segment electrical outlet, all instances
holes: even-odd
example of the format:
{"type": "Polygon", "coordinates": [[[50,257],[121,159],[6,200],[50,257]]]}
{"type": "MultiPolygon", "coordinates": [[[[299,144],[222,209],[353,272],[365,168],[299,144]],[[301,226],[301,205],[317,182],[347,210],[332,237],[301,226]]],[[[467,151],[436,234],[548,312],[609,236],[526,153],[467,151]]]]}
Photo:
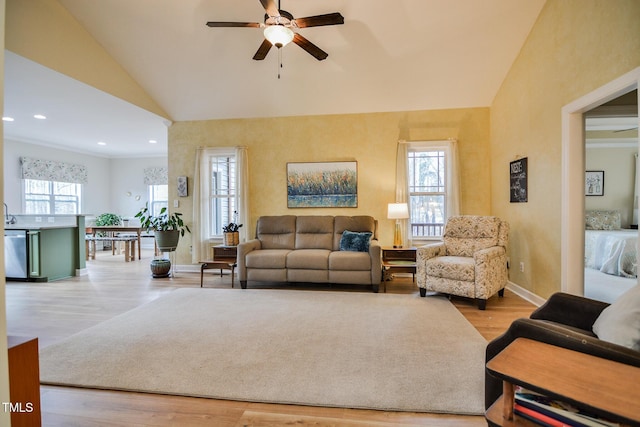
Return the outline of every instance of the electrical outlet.
{"type": "Polygon", "coordinates": [[[520,262],[520,272],[524,272],[525,270],[525,264],[524,262],[520,262]]]}

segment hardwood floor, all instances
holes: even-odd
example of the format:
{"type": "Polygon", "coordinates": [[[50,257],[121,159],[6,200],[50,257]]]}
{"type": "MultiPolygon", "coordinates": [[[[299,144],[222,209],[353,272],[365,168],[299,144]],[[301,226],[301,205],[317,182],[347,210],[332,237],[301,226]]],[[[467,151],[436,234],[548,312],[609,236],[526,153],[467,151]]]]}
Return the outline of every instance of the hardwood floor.
{"type": "MultiPolygon", "coordinates": [[[[485,426],[484,417],[312,407],[255,403],[63,387],[41,386],[42,426],[270,426],[292,425],[323,426],[439,426],[485,426]]],[[[151,278],[149,267],[152,251],[143,251],[143,260],[125,263],[122,256],[112,256],[110,250],[98,254],[96,260],[88,262],[88,275],[50,283],[7,282],[6,289],[8,335],[38,336],[41,348],[154,299],[177,288],[200,286],[199,273],[177,272],[174,278],[158,279],[151,278]]],[[[470,300],[453,298],[452,302],[488,341],[504,331],[514,319],[528,316],[535,307],[507,290],[504,298],[495,297],[489,300],[485,311],[480,311],[470,300]]],[[[387,293],[413,294],[418,292],[410,277],[398,277],[387,284],[387,293]]],[[[231,279],[227,271],[222,278],[217,270],[208,270],[205,274],[205,287],[230,288],[231,279]]],[[[343,286],[323,287],[314,285],[313,289],[370,292],[366,288],[343,286]]]]}

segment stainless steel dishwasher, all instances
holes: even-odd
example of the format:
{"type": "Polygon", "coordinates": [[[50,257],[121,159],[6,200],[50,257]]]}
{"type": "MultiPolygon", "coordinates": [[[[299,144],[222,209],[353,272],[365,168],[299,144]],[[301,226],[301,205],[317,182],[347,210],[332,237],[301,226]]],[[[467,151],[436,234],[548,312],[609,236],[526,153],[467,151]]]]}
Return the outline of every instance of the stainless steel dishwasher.
{"type": "Polygon", "coordinates": [[[11,279],[26,280],[28,277],[28,258],[27,235],[27,230],[5,230],[4,235],[5,274],[7,279],[11,279]]]}

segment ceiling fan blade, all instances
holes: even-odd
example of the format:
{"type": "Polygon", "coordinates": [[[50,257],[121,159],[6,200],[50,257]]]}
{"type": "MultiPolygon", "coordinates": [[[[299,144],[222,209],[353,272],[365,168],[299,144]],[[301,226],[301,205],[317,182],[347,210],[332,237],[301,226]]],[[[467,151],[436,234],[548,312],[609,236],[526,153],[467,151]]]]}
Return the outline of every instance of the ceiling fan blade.
{"type": "Polygon", "coordinates": [[[207,26],[212,27],[251,27],[258,28],[262,26],[263,24],[258,23],[246,22],[217,22],[211,21],[206,23],[207,26]]]}
{"type": "Polygon", "coordinates": [[[326,59],[328,56],[328,54],[299,34],[295,33],[294,35],[293,42],[302,48],[310,54],[320,61],[326,59]]]}
{"type": "Polygon", "coordinates": [[[293,25],[299,28],[322,26],[331,25],[337,25],[344,24],[344,17],[340,13],[336,12],[337,13],[332,13],[301,18],[297,18],[292,21],[293,25]]]}
{"type": "Polygon", "coordinates": [[[279,16],[280,14],[277,6],[274,0],[260,0],[261,3],[268,15],[272,17],[279,16]]]}
{"type": "Polygon", "coordinates": [[[266,56],[270,50],[272,46],[272,44],[267,40],[265,38],[257,51],[253,57],[254,60],[264,60],[266,56]]]}

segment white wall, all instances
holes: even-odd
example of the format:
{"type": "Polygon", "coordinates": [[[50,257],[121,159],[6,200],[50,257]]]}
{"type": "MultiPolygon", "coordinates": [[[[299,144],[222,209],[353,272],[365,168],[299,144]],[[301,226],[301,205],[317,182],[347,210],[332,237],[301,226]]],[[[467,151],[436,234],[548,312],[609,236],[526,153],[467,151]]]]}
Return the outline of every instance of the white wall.
{"type": "Polygon", "coordinates": [[[132,218],[148,201],[148,189],[144,182],[143,172],[145,168],[152,167],[167,167],[167,157],[159,157],[157,158],[112,159],[111,162],[112,173],[110,178],[112,189],[110,205],[114,212],[124,217],[132,218]],[[139,196],[139,200],[135,199],[139,196]]]}
{"type": "Polygon", "coordinates": [[[635,171],[635,159],[634,155],[637,151],[636,147],[622,148],[586,148],[586,170],[604,170],[604,196],[585,196],[585,210],[618,210],[621,214],[621,223],[623,228],[628,228],[632,221],[635,171]]]}
{"type": "Polygon", "coordinates": [[[126,217],[134,216],[147,200],[147,190],[143,180],[143,170],[148,167],[167,166],[167,157],[124,159],[112,159],[68,151],[44,146],[5,139],[4,144],[4,172],[3,179],[5,200],[12,214],[22,213],[22,187],[20,177],[20,157],[28,156],[40,159],[52,160],[86,165],[88,173],[88,182],[83,188],[82,213],[92,216],[107,212],[111,212],[126,217]],[[140,201],[135,200],[136,195],[140,195],[140,201]],[[127,196],[127,192],[131,192],[131,197],[127,196]]]}

